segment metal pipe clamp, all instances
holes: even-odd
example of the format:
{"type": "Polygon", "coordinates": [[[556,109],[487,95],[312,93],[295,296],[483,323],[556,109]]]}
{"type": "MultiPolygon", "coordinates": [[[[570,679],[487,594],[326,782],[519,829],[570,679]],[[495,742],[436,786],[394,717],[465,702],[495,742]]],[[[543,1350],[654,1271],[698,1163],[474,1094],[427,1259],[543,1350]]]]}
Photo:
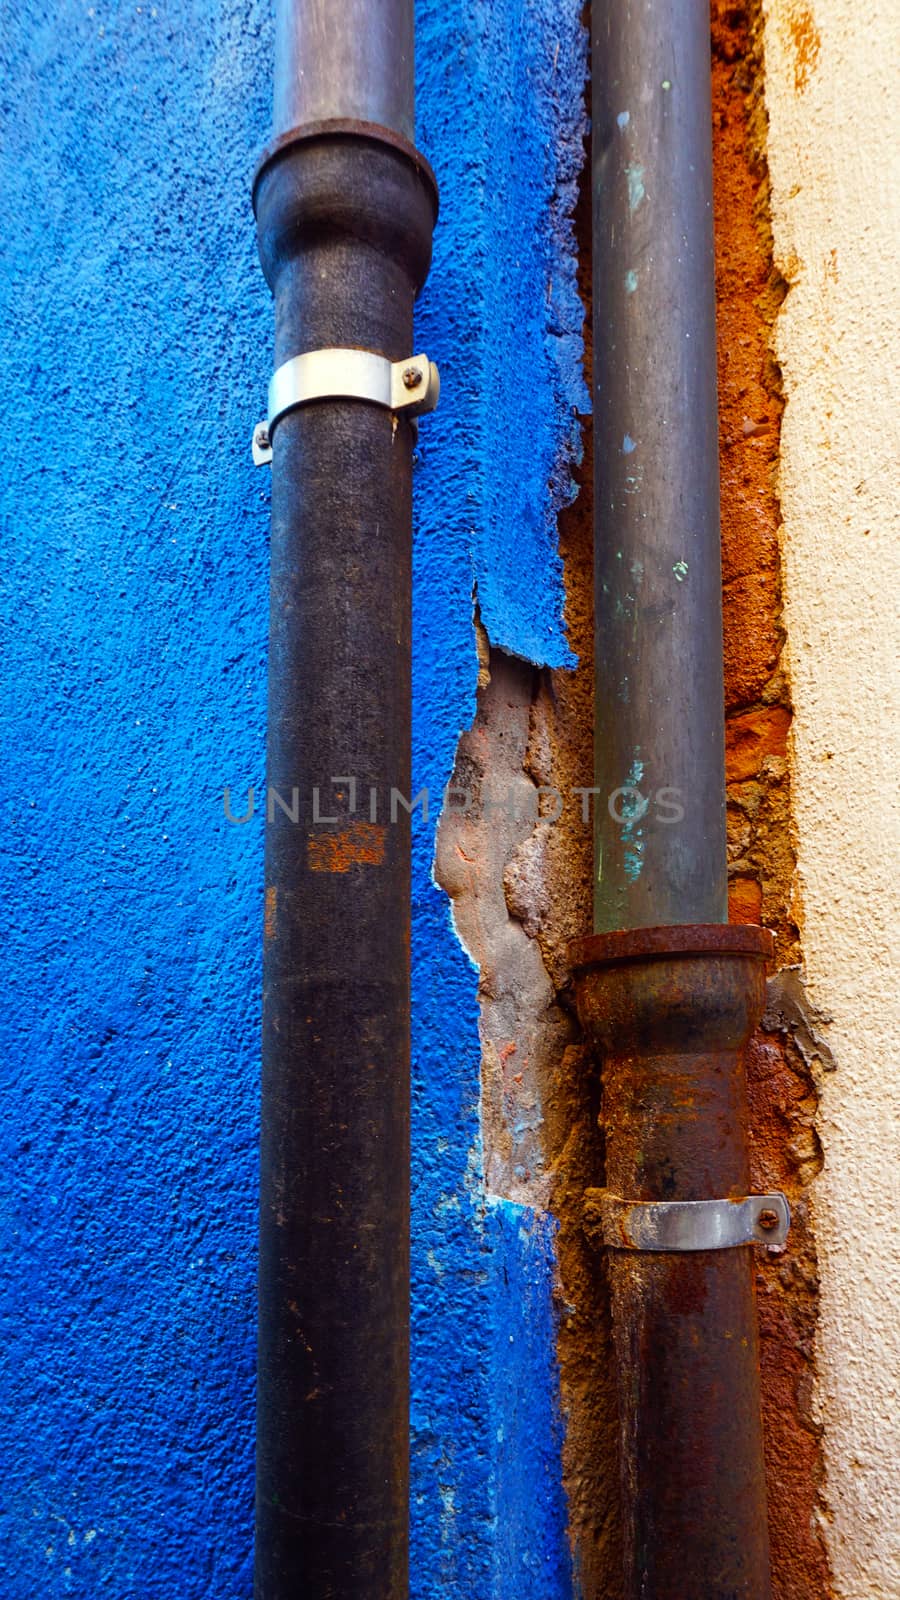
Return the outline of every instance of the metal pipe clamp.
{"type": "Polygon", "coordinates": [[[437,366],[422,354],[395,363],[373,352],[349,348],[324,348],[303,353],[288,360],[275,371],[269,385],[267,419],[255,425],[252,445],[254,462],[259,466],[272,461],[271,440],[276,423],[288,412],[315,401],[333,399],[357,399],[378,405],[395,413],[414,417],[435,409],[439,399],[440,381],[437,366]]]}
{"type": "Polygon", "coordinates": [[[590,1240],[610,1248],[650,1252],[685,1252],[715,1250],[753,1244],[780,1246],[785,1243],[790,1225],[790,1209],[786,1197],[780,1192],[728,1199],[658,1202],[630,1202],[604,1190],[590,1189],[585,1192],[584,1226],[590,1240]]]}

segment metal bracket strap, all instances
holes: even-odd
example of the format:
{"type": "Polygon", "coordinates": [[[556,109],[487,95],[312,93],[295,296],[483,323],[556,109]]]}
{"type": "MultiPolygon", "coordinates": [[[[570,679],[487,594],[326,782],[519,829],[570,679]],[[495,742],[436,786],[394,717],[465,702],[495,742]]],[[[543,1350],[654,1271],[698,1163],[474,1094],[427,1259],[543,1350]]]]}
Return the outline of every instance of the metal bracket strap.
{"type": "Polygon", "coordinates": [[[253,436],[253,460],[259,466],[272,461],[271,440],[275,425],[285,413],[315,401],[329,399],[357,399],[378,405],[396,413],[414,417],[435,409],[438,402],[440,386],[438,368],[423,354],[396,363],[370,351],[348,348],[326,348],[307,352],[289,359],[275,371],[269,385],[267,419],[257,424],[253,436]]]}
{"type": "Polygon", "coordinates": [[[715,1250],[753,1244],[783,1246],[790,1226],[790,1209],[786,1197],[780,1192],[729,1199],[658,1202],[630,1202],[605,1190],[587,1190],[585,1196],[584,1224],[589,1237],[610,1248],[650,1252],[685,1252],[715,1250]]]}

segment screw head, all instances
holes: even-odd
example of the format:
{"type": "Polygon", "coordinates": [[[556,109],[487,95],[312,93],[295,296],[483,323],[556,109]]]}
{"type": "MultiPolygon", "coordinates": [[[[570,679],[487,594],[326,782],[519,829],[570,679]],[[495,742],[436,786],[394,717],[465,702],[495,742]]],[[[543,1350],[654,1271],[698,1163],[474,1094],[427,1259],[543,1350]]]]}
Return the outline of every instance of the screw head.
{"type": "Polygon", "coordinates": [[[255,433],[255,440],[258,447],[262,449],[268,448],[270,442],[268,428],[266,422],[260,422],[257,426],[255,433]]]}
{"type": "Polygon", "coordinates": [[[758,1216],[758,1226],[765,1231],[771,1231],[777,1228],[779,1224],[779,1219],[778,1214],[773,1210],[768,1208],[761,1211],[758,1216]]]}
{"type": "Polygon", "coordinates": [[[410,366],[403,371],[402,378],[403,383],[406,389],[412,390],[418,387],[422,382],[422,373],[418,368],[410,366]]]}

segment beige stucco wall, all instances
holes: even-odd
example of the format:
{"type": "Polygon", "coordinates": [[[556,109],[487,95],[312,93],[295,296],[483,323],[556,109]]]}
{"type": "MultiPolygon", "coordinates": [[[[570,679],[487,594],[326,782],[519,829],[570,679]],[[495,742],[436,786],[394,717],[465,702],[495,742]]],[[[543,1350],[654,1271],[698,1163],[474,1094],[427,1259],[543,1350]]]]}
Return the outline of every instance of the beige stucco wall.
{"type": "Polygon", "coordinates": [[[766,81],[776,262],[791,285],[775,330],[786,395],[781,462],[786,620],[795,712],[793,745],[799,905],[807,989],[814,1005],[832,1019],[824,1030],[836,1067],[822,1076],[820,1127],[826,1163],[813,1191],[820,1253],[819,1411],[825,1430],[828,1540],[837,1594],[844,1600],[897,1600],[900,1595],[900,979],[897,962],[900,837],[897,808],[900,569],[900,9],[897,0],[815,0],[814,10],[796,0],[764,0],[766,81]]]}

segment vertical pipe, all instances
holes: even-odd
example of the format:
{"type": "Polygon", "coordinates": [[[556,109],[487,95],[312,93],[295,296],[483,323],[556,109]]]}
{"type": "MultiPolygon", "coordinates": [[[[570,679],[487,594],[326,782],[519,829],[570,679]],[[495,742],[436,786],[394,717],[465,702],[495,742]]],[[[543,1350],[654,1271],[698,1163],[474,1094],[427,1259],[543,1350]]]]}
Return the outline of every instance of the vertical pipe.
{"type": "MultiPolygon", "coordinates": [[[[749,1187],[743,1048],[760,1015],[771,937],[763,928],[727,928],[723,686],[712,192],[709,18],[707,0],[593,0],[593,130],[596,646],[595,932],[571,948],[580,1017],[602,1060],[607,1195],[627,1204],[739,1200],[749,1187]]],[[[627,1600],[769,1600],[770,1588],[756,1324],[750,1247],[652,1252],[615,1239],[607,1251],[620,1414],[627,1600]]]]}
{"type": "Polygon", "coordinates": [[[414,5],[388,0],[285,0],[276,0],[275,71],[273,133],[277,136],[295,127],[332,120],[359,120],[389,128],[411,141],[415,138],[414,71],[414,5]]]}
{"type": "Polygon", "coordinates": [[[703,0],[593,0],[594,408],[596,480],[596,694],[595,926],[597,930],[727,920],[721,596],[711,142],[709,9],[703,0]]]}
{"type": "MultiPolygon", "coordinates": [[[[409,1090],[409,826],[402,805],[391,822],[390,789],[410,795],[410,586],[412,423],[364,400],[322,400],[284,414],[273,430],[261,1169],[255,1592],[258,1600],[406,1600],[408,1555],[409,1090]]],[[[399,361],[413,352],[413,300],[428,270],[436,201],[433,180],[406,137],[412,126],[412,0],[335,6],[315,0],[282,0],[279,9],[275,141],[261,162],[254,193],[261,261],[275,300],[275,366],[310,349],[355,346],[399,361]]]]}
{"type": "MultiPolygon", "coordinates": [[[[622,1507],[627,1600],[770,1600],[768,1542],[759,1383],[758,1343],[750,1246],[663,1254],[615,1247],[607,1252],[621,1443],[622,1507]]],[[[763,929],[712,924],[589,936],[573,952],[581,1020],[602,1058],[607,1192],[631,1203],[738,1199],[748,1194],[747,1111],[743,1049],[762,1011],[770,938],[763,929]]]]}

